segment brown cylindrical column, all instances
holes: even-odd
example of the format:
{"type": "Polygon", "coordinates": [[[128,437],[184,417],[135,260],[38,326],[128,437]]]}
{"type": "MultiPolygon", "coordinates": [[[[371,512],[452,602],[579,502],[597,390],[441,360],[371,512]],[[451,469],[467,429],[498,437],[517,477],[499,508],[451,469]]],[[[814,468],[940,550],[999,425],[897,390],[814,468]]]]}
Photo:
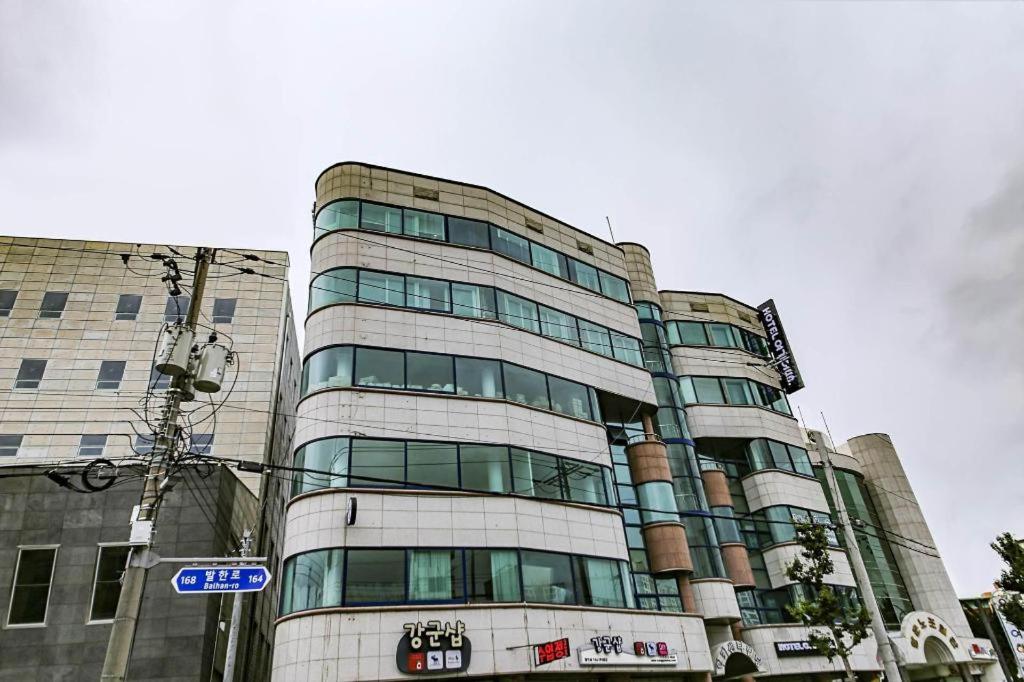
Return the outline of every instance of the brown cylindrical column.
{"type": "Polygon", "coordinates": [[[720,506],[734,506],[726,475],[724,471],[720,469],[704,469],[701,473],[705,491],[709,506],[713,507],[720,506]]]}
{"type": "Polygon", "coordinates": [[[689,552],[685,529],[682,523],[668,521],[648,524],[642,527],[642,531],[647,551],[651,572],[657,575],[671,574],[685,572],[692,572],[693,567],[689,552]]]}
{"type": "Polygon", "coordinates": [[[688,575],[681,575],[677,577],[677,583],[684,611],[688,613],[697,613],[697,607],[690,579],[688,575]]]}
{"type": "Polygon", "coordinates": [[[722,543],[720,547],[727,574],[736,588],[754,588],[756,585],[746,546],[741,543],[722,543]]]}
{"type": "Polygon", "coordinates": [[[672,482],[672,476],[667,456],[667,449],[664,443],[659,440],[644,440],[627,445],[627,453],[632,481],[634,486],[653,481],[661,481],[672,482]]]}

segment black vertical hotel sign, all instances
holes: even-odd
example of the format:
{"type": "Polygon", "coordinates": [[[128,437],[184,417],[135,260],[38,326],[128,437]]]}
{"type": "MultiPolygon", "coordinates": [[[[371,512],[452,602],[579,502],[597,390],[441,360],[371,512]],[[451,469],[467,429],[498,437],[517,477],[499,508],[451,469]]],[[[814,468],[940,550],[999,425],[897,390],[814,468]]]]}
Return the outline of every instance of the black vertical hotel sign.
{"type": "Polygon", "coordinates": [[[774,301],[770,299],[758,306],[759,317],[768,338],[768,345],[775,366],[780,376],[783,391],[789,395],[805,386],[795,360],[792,356],[791,349],[785,333],[774,301]]]}

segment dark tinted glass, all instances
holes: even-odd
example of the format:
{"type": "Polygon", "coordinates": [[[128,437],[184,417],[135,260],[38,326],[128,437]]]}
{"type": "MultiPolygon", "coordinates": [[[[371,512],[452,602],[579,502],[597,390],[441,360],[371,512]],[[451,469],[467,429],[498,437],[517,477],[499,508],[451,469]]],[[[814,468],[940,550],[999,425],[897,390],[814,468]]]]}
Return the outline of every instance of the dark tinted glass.
{"type": "Polygon", "coordinates": [[[168,322],[173,322],[185,319],[190,303],[190,296],[185,295],[181,295],[176,297],[169,296],[165,304],[164,320],[168,322]]]}
{"type": "Polygon", "coordinates": [[[401,441],[380,441],[360,439],[352,439],[350,475],[352,485],[377,487],[401,485],[405,479],[405,443],[401,441]]]}
{"type": "Polygon", "coordinates": [[[41,306],[39,317],[44,318],[59,318],[64,310],[68,299],[68,293],[64,292],[45,292],[41,306]]]}
{"type": "Polygon", "coordinates": [[[119,297],[115,313],[115,320],[135,320],[140,310],[142,299],[142,295],[122,294],[119,297]]]}
{"type": "Polygon", "coordinates": [[[0,290],[0,317],[7,317],[13,308],[19,291],[13,290],[0,290]]]}
{"type": "Polygon", "coordinates": [[[511,365],[504,365],[504,373],[506,397],[510,400],[531,406],[546,409],[550,409],[545,376],[538,372],[522,367],[511,365]]]}
{"type": "Polygon", "coordinates": [[[123,377],[126,361],[102,361],[98,375],[97,384],[97,389],[114,389],[118,388],[123,377]]]}
{"type": "Polygon", "coordinates": [[[25,549],[20,552],[17,572],[14,582],[14,588],[8,620],[8,624],[34,624],[45,623],[51,576],[56,553],[56,548],[48,549],[25,549]]]}
{"type": "Polygon", "coordinates": [[[459,488],[457,445],[448,443],[414,443],[410,442],[407,447],[408,458],[407,473],[408,484],[428,487],[432,486],[440,486],[448,488],[459,488]]]}
{"type": "Polygon", "coordinates": [[[391,388],[405,388],[404,356],[402,352],[363,348],[356,348],[355,368],[356,384],[361,386],[391,388]]]}
{"type": "Polygon", "coordinates": [[[214,302],[212,322],[217,323],[231,323],[235,312],[237,299],[231,298],[216,298],[214,302]]]}
{"type": "Polygon", "coordinates": [[[39,359],[26,359],[21,362],[14,386],[16,388],[38,388],[40,382],[44,374],[47,361],[39,359]]]}
{"type": "Polygon", "coordinates": [[[405,601],[405,552],[401,550],[358,550],[352,549],[347,551],[347,558],[345,588],[345,604],[352,605],[363,603],[384,603],[405,601]]]}
{"type": "Polygon", "coordinates": [[[411,390],[422,390],[446,392],[451,393],[455,391],[453,367],[453,358],[449,356],[410,352],[405,353],[407,370],[406,387],[411,390]]]}
{"type": "Polygon", "coordinates": [[[95,579],[93,599],[90,614],[90,621],[114,619],[121,589],[120,579],[125,568],[130,548],[121,546],[100,547],[95,579]]]}
{"type": "Polygon", "coordinates": [[[448,239],[451,243],[487,249],[489,245],[489,228],[488,223],[456,217],[448,217],[448,239]]]}
{"type": "Polygon", "coordinates": [[[531,263],[531,259],[529,241],[515,234],[492,225],[491,240],[493,250],[504,255],[528,264],[531,263]]]}
{"type": "Polygon", "coordinates": [[[565,604],[576,604],[576,599],[570,557],[566,555],[524,550],[521,554],[523,584],[525,601],[530,602],[565,604]]]}
{"type": "Polygon", "coordinates": [[[456,357],[456,372],[458,383],[458,395],[489,398],[500,398],[504,397],[501,365],[498,361],[472,358],[456,357]]]}

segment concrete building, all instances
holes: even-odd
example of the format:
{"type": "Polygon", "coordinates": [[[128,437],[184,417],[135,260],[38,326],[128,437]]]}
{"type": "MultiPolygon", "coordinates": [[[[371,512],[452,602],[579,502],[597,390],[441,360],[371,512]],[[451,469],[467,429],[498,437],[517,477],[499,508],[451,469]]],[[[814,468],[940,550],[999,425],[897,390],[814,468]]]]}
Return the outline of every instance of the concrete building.
{"type": "MultiPolygon", "coordinates": [[[[358,163],[340,163],[317,178],[312,271],[293,465],[297,468],[285,507],[282,594],[274,647],[273,679],[394,680],[426,673],[509,679],[734,679],[816,680],[842,677],[842,664],[807,651],[808,629],[794,622],[786,609],[801,592],[784,574],[797,552],[795,522],[835,522],[829,496],[821,482],[818,446],[834,449],[844,498],[858,528],[875,591],[908,679],[1000,678],[989,661],[970,657],[972,638],[946,574],[933,543],[895,453],[886,437],[864,435],[835,450],[821,435],[801,430],[786,395],[802,385],[773,308],[760,310],[722,294],[659,290],[648,252],[638,243],[611,244],[487,188],[358,163]]],[[[846,549],[834,538],[832,586],[852,604],[859,599],[846,549]]],[[[873,638],[859,644],[850,661],[859,678],[876,679],[882,671],[873,638]]]]}
{"type": "MultiPolygon", "coordinates": [[[[161,325],[185,314],[190,292],[174,298],[161,281],[164,269],[150,254],[174,255],[183,273],[189,269],[194,247],[0,237],[0,680],[98,679],[128,548],[130,515],[141,494],[145,455],[153,449],[146,421],[152,421],[170,378],[151,371],[161,325]],[[83,466],[101,457],[120,464],[115,485],[102,493],[75,493],[45,476],[52,469],[81,489],[83,466]]],[[[261,462],[287,460],[294,420],[288,419],[297,389],[299,361],[287,285],[288,255],[282,252],[248,251],[263,260],[249,264],[269,277],[243,275],[232,268],[213,266],[201,309],[200,325],[216,334],[238,354],[223,391],[184,405],[192,412],[183,447],[194,453],[261,462]],[[208,398],[224,403],[209,420],[208,398]]],[[[155,550],[163,556],[229,556],[237,552],[243,529],[255,529],[256,550],[277,559],[281,552],[274,539],[281,512],[278,479],[195,463],[180,468],[177,485],[166,497],[156,530],[155,550]]],[[[151,570],[129,673],[136,680],[219,680],[231,598],[175,595],[169,581],[177,566],[161,565],[151,570]]],[[[267,679],[276,597],[271,591],[246,600],[239,661],[246,680],[267,679]]],[[[237,261],[241,256],[222,253],[222,261],[237,261]]]]}

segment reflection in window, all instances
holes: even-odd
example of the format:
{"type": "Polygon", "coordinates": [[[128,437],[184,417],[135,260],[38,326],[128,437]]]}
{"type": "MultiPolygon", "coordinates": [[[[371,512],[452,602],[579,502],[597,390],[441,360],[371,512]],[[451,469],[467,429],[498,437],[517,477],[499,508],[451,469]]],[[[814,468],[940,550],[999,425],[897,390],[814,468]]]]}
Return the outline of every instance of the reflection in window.
{"type": "Polygon", "coordinates": [[[545,552],[521,550],[524,597],[527,602],[563,604],[576,604],[576,597],[573,582],[572,570],[569,556],[545,552]]]}
{"type": "Polygon", "coordinates": [[[679,516],[672,484],[666,481],[651,481],[635,486],[641,509],[641,516],[643,523],[651,523],[661,521],[679,521],[679,516]]]}
{"type": "Polygon", "coordinates": [[[497,319],[494,288],[457,283],[452,283],[452,314],[483,319],[497,319]]]}
{"type": "Polygon", "coordinates": [[[363,202],[362,207],[361,225],[362,229],[395,234],[402,234],[402,213],[401,209],[363,202]]]}
{"type": "Polygon", "coordinates": [[[405,388],[404,356],[402,352],[361,347],[357,349],[355,368],[356,384],[360,386],[383,388],[405,388]]]}
{"type": "Polygon", "coordinates": [[[531,243],[530,247],[532,260],[532,264],[536,267],[548,273],[564,279],[568,277],[568,271],[565,256],[553,250],[535,243],[531,243]]]}
{"type": "Polygon", "coordinates": [[[487,223],[468,219],[450,216],[448,220],[448,233],[450,243],[486,249],[490,249],[489,236],[489,227],[487,223]]]}
{"type": "Polygon", "coordinates": [[[350,481],[353,486],[385,487],[400,486],[405,478],[405,443],[401,441],[392,441],[361,439],[352,439],[351,448],[350,481]]]}
{"type": "Polygon", "coordinates": [[[404,288],[405,278],[400,275],[389,274],[370,271],[362,271],[359,276],[359,301],[364,302],[398,306],[405,305],[404,288]]]}
{"type": "Polygon", "coordinates": [[[519,563],[517,553],[512,550],[471,549],[466,551],[467,581],[469,591],[468,598],[470,602],[484,603],[503,602],[517,602],[522,600],[520,588],[519,563]]]}
{"type": "Polygon", "coordinates": [[[344,561],[344,551],[340,549],[329,549],[305,553],[291,558],[285,562],[281,601],[282,614],[309,609],[337,606],[342,605],[342,593],[344,561]]]}
{"type": "Polygon", "coordinates": [[[8,317],[13,309],[13,308],[18,295],[18,290],[0,290],[0,317],[8,317]]]}
{"type": "Polygon", "coordinates": [[[119,388],[125,369],[126,361],[102,361],[97,378],[96,388],[103,390],[114,390],[119,388]]]}
{"type": "Polygon", "coordinates": [[[501,365],[498,361],[472,358],[456,357],[456,372],[458,379],[458,395],[488,398],[500,398],[504,397],[503,385],[501,371],[501,365]]]}
{"type": "Polygon", "coordinates": [[[724,404],[725,400],[718,379],[713,377],[693,377],[692,382],[696,398],[696,402],[708,404],[724,404]]]}
{"type": "Polygon", "coordinates": [[[115,320],[136,320],[141,307],[142,295],[122,294],[119,297],[115,312],[115,320]]]}
{"type": "Polygon", "coordinates": [[[59,319],[64,311],[69,295],[67,292],[45,292],[41,305],[39,314],[39,318],[46,319],[59,319]]]}
{"type": "Polygon", "coordinates": [[[407,372],[406,387],[410,390],[421,390],[453,393],[455,390],[453,370],[453,360],[452,356],[410,352],[405,352],[407,372]]]}
{"type": "Polygon", "coordinates": [[[121,579],[127,563],[130,547],[126,546],[101,546],[99,551],[94,579],[93,593],[89,621],[99,621],[112,620],[115,616],[121,590],[121,579]]]}
{"type": "Polygon", "coordinates": [[[537,304],[533,302],[498,290],[497,297],[499,319],[508,324],[535,333],[539,333],[538,313],[537,304]]]}
{"type": "Polygon", "coordinates": [[[309,311],[328,305],[338,303],[355,302],[357,298],[357,276],[358,270],[351,268],[340,268],[330,270],[314,278],[310,286],[309,303],[309,311]]]}
{"type": "Polygon", "coordinates": [[[548,454],[514,448],[511,452],[513,479],[513,492],[517,494],[548,499],[563,499],[563,493],[557,458],[548,454]]]}
{"type": "Polygon", "coordinates": [[[439,280],[410,277],[406,277],[406,306],[414,308],[447,313],[451,312],[451,303],[448,282],[439,280]]]}
{"type": "Polygon", "coordinates": [[[455,444],[447,443],[437,443],[409,442],[407,448],[407,482],[412,485],[435,486],[451,488],[459,488],[458,448],[455,444]]]}
{"type": "Polygon", "coordinates": [[[492,225],[491,238],[492,248],[497,252],[512,258],[521,262],[529,264],[531,261],[529,241],[511,232],[507,231],[492,225]]]}
{"type": "Polygon", "coordinates": [[[319,489],[344,487],[348,485],[349,445],[349,438],[337,437],[323,439],[306,444],[295,453],[293,467],[299,471],[294,472],[292,482],[292,496],[319,489]]]}
{"type": "Polygon", "coordinates": [[[404,208],[404,233],[409,236],[439,240],[444,242],[444,219],[442,215],[404,208]]]}
{"type": "Polygon", "coordinates": [[[44,374],[47,362],[45,359],[24,359],[21,363],[14,384],[14,388],[25,389],[34,389],[38,388],[44,374]]]}
{"type": "Polygon", "coordinates": [[[583,348],[607,356],[612,356],[613,352],[608,329],[581,319],[579,322],[580,335],[583,348]]]}
{"type": "Polygon", "coordinates": [[[550,376],[548,380],[551,402],[551,410],[583,419],[592,419],[587,388],[583,385],[556,377],[550,376]]]}
{"type": "Polygon", "coordinates": [[[232,323],[235,312],[237,299],[233,298],[216,298],[214,302],[212,321],[214,324],[221,323],[232,323]]]}
{"type": "Polygon", "coordinates": [[[628,287],[626,283],[623,279],[616,277],[600,270],[599,275],[601,286],[601,291],[607,296],[621,302],[626,303],[630,302],[628,287]]]}
{"type": "Polygon", "coordinates": [[[592,291],[601,292],[600,280],[597,269],[589,265],[573,259],[568,259],[569,278],[574,282],[592,291]]]}
{"type": "Polygon", "coordinates": [[[504,364],[504,380],[506,396],[509,400],[542,409],[550,409],[545,376],[539,372],[519,366],[504,364]]]}
{"type": "Polygon", "coordinates": [[[511,491],[509,468],[509,453],[507,448],[503,446],[469,445],[460,445],[460,452],[462,488],[471,490],[506,493],[511,491]]]}
{"type": "Polygon", "coordinates": [[[626,606],[624,599],[624,586],[622,573],[618,561],[588,557],[575,557],[580,593],[580,599],[582,603],[596,606],[622,608],[626,606]]]}
{"type": "Polygon", "coordinates": [[[345,582],[345,603],[351,605],[362,603],[393,603],[405,601],[405,552],[401,550],[361,550],[351,549],[347,552],[347,566],[345,582]]]}
{"type": "Polygon", "coordinates": [[[174,323],[185,319],[190,305],[190,296],[183,295],[177,296],[169,296],[166,301],[165,305],[164,318],[164,322],[174,323]]]}
{"type": "Polygon", "coordinates": [[[359,202],[354,200],[346,200],[329,203],[318,212],[315,222],[315,236],[335,230],[344,229],[354,229],[358,226],[359,202]]]}
{"type": "Polygon", "coordinates": [[[19,551],[7,621],[8,625],[44,624],[46,620],[48,601],[57,548],[21,549],[19,551]]]}
{"type": "Polygon", "coordinates": [[[579,346],[580,342],[575,318],[564,313],[540,305],[539,309],[540,319],[540,333],[545,336],[557,339],[579,346]]]}

